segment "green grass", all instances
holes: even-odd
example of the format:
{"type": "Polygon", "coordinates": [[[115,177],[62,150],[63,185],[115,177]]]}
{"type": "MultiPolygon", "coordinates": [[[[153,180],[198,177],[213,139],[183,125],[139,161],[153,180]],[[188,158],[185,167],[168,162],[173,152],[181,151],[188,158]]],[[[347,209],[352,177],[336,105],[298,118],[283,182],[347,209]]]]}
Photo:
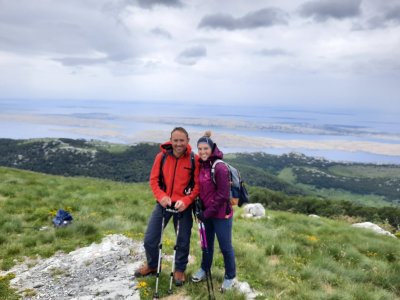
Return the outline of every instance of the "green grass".
{"type": "MultiPolygon", "coordinates": [[[[339,189],[318,188],[312,185],[297,183],[296,178],[291,168],[287,167],[280,172],[278,176],[281,179],[293,184],[294,185],[314,196],[319,196],[327,199],[334,200],[342,200],[365,206],[378,207],[383,207],[393,205],[397,205],[386,201],[384,196],[374,195],[362,195],[339,189]]],[[[360,174],[355,172],[356,171],[351,172],[351,170],[356,169],[358,172],[367,171],[367,170],[372,172],[371,170],[380,167],[344,166],[337,166],[329,168],[334,174],[342,176],[350,176],[350,172],[354,176],[360,176],[360,174]]],[[[370,176],[373,177],[379,177],[378,174],[381,174],[383,178],[382,173],[375,171],[376,176],[370,176]]],[[[383,171],[389,172],[386,167],[383,171]]]]}
{"type": "Polygon", "coordinates": [[[299,184],[303,189],[307,189],[315,195],[323,197],[327,199],[340,201],[342,200],[351,202],[358,205],[374,207],[385,207],[393,205],[395,206],[396,204],[386,201],[383,196],[373,195],[362,195],[339,189],[335,189],[317,188],[311,185],[299,184]]]}
{"type": "Polygon", "coordinates": [[[339,176],[353,177],[368,178],[400,178],[400,169],[397,165],[392,167],[384,166],[385,167],[374,165],[336,165],[328,169],[333,174],[339,176]]]}
{"type": "Polygon", "coordinates": [[[9,285],[10,280],[14,278],[15,277],[14,274],[10,274],[5,276],[0,276],[0,299],[4,299],[13,300],[19,299],[18,295],[16,294],[14,289],[10,288],[9,285]]]}
{"type": "MultiPolygon", "coordinates": [[[[90,140],[85,143],[84,147],[85,149],[94,150],[103,149],[101,150],[106,150],[112,153],[121,153],[127,150],[130,147],[127,145],[114,143],[110,143],[99,140],[90,140]]],[[[20,144],[29,144],[41,142],[48,142],[46,143],[57,141],[61,141],[61,140],[53,138],[34,138],[32,139],[25,140],[20,144]]]]}
{"type": "Polygon", "coordinates": [[[142,233],[145,226],[149,211],[154,204],[151,193],[146,184],[125,184],[102,180],[83,178],[71,178],[43,175],[31,172],[0,168],[0,245],[0,268],[5,269],[12,267],[10,261],[20,258],[24,255],[32,256],[38,254],[45,256],[51,255],[57,250],[63,250],[68,251],[101,239],[106,233],[115,232],[129,232],[133,234],[142,233]],[[74,223],[66,228],[55,230],[51,225],[51,221],[56,212],[60,208],[70,211],[74,218],[74,223]],[[48,226],[48,230],[40,231],[42,226],[48,226]],[[136,228],[136,232],[131,232],[132,228],[136,228]]]}
{"type": "Polygon", "coordinates": [[[93,149],[97,149],[98,148],[109,151],[109,152],[114,153],[122,153],[126,151],[129,147],[128,145],[113,143],[106,142],[99,140],[91,140],[89,143],[89,145],[93,146],[93,149]]]}
{"type": "Polygon", "coordinates": [[[286,167],[279,172],[278,177],[279,178],[284,180],[288,182],[293,184],[296,183],[296,177],[293,172],[291,167],[286,167]]]}
{"type": "MultiPolygon", "coordinates": [[[[257,299],[400,299],[400,240],[378,235],[366,230],[351,228],[348,223],[322,218],[316,219],[305,216],[276,211],[268,212],[269,218],[258,220],[241,219],[239,208],[235,208],[234,233],[233,241],[236,254],[238,280],[245,281],[263,294],[257,299]]],[[[135,239],[142,239],[154,202],[152,194],[147,184],[126,184],[87,178],[67,178],[5,168],[0,168],[0,267],[6,271],[25,256],[36,256],[49,257],[59,250],[67,252],[100,240],[105,234],[120,233],[135,239]],[[55,230],[51,225],[51,218],[60,207],[69,210],[74,218],[73,224],[65,228],[55,230]],[[48,230],[39,231],[42,226],[48,226],[48,230]]],[[[218,292],[224,276],[223,259],[216,244],[213,272],[214,286],[217,299],[244,299],[244,296],[235,291],[224,294],[218,292]]],[[[196,284],[189,282],[181,289],[174,288],[174,292],[190,295],[194,299],[207,299],[207,288],[205,282],[196,284]]],[[[196,225],[192,230],[191,255],[195,262],[188,266],[187,275],[193,274],[199,266],[201,256],[196,225]]],[[[143,299],[152,299],[155,283],[154,276],[140,281],[140,291],[143,299]]],[[[0,282],[0,299],[17,299],[15,292],[8,287],[9,278],[1,277],[0,282]]],[[[175,239],[171,224],[166,229],[163,245],[164,253],[172,254],[175,239]]],[[[165,261],[161,278],[160,295],[165,296],[168,288],[171,265],[165,261]]]]}

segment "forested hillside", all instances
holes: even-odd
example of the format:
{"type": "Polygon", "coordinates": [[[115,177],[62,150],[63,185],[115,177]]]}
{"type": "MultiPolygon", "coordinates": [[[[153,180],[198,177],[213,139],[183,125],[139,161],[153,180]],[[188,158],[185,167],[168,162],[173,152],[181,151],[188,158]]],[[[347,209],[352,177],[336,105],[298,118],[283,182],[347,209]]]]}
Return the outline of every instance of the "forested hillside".
{"type": "Polygon", "coordinates": [[[84,176],[109,179],[117,181],[130,182],[143,182],[148,180],[151,167],[155,156],[159,149],[158,145],[142,144],[131,146],[113,144],[97,141],[90,141],[59,138],[61,139],[20,140],[0,139],[0,165],[57,175],[70,176],[84,176]]]}
{"type": "MultiPolygon", "coordinates": [[[[281,179],[287,183],[291,183],[293,188],[301,189],[307,194],[324,197],[322,198],[332,197],[334,193],[338,196],[348,200],[352,200],[351,195],[372,196],[375,201],[384,206],[391,204],[398,205],[400,202],[400,165],[386,165],[334,162],[319,158],[308,157],[302,154],[294,153],[286,154],[279,156],[262,153],[253,153],[251,154],[236,154],[228,155],[229,161],[235,164],[250,166],[259,170],[268,170],[272,175],[281,179]],[[342,192],[348,193],[345,196],[342,192]]],[[[265,179],[258,177],[252,185],[264,186],[258,183],[265,179]]],[[[371,200],[368,205],[379,206],[371,200]]]]}
{"type": "MultiPolygon", "coordinates": [[[[307,195],[324,199],[345,200],[362,205],[377,206],[399,205],[400,201],[400,165],[382,165],[332,162],[321,158],[315,158],[295,153],[285,154],[280,156],[263,153],[237,153],[226,155],[226,160],[238,168],[248,185],[261,187],[291,195],[307,195]]],[[[91,141],[60,138],[58,139],[40,139],[22,140],[0,139],[0,165],[58,175],[69,176],[84,176],[102,178],[126,182],[144,182],[148,180],[154,158],[159,149],[159,144],[144,144],[130,145],[115,144],[92,140],[91,141]]]]}

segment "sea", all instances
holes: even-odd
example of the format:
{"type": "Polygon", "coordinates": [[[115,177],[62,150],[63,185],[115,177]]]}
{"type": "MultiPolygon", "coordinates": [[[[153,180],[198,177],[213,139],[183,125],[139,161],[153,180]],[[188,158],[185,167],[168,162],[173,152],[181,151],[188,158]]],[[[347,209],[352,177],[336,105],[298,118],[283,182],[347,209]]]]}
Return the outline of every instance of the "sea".
{"type": "Polygon", "coordinates": [[[294,152],[335,161],[387,164],[400,164],[400,120],[395,113],[381,113],[366,109],[351,110],[347,109],[319,109],[300,107],[272,105],[222,105],[164,102],[160,103],[143,101],[54,100],[0,99],[0,138],[24,139],[37,138],[67,138],[108,141],[113,143],[132,144],[143,142],[161,143],[169,139],[170,130],[179,125],[187,129],[191,137],[191,146],[195,148],[195,142],[205,130],[211,130],[215,141],[225,153],[246,152],[263,152],[271,154],[280,154],[294,152]]]}

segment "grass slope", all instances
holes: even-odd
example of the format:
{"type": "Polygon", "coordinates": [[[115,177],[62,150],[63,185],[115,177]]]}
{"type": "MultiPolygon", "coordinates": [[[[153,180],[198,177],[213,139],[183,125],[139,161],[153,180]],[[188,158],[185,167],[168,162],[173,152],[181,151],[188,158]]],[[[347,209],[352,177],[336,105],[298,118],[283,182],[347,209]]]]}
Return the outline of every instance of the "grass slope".
{"type": "MultiPolygon", "coordinates": [[[[334,200],[342,201],[342,200],[351,202],[355,204],[366,206],[375,207],[384,207],[390,205],[397,205],[395,202],[391,203],[385,200],[385,197],[377,195],[369,194],[371,195],[363,195],[355,193],[350,192],[342,189],[336,188],[319,188],[315,186],[296,182],[296,177],[293,172],[292,168],[286,167],[279,173],[278,178],[279,178],[290,183],[294,186],[305,191],[310,195],[327,199],[334,200]]],[[[344,169],[340,169],[343,174],[344,170],[349,170],[351,167],[344,169]]],[[[337,169],[339,170],[339,166],[337,169]]]]}
{"type": "MultiPolygon", "coordinates": [[[[366,230],[352,228],[346,223],[323,218],[317,219],[285,212],[270,211],[269,218],[258,220],[245,220],[240,217],[240,209],[236,209],[233,240],[236,253],[238,280],[248,281],[250,285],[264,294],[258,299],[400,299],[400,241],[386,236],[380,236],[366,230]]],[[[86,178],[67,178],[5,168],[0,168],[0,265],[2,269],[8,269],[25,256],[36,256],[49,257],[59,250],[68,251],[99,241],[106,234],[121,233],[136,239],[142,239],[154,201],[147,184],[130,184],[86,178]],[[74,217],[74,223],[66,228],[56,230],[50,226],[52,217],[58,208],[69,209],[74,217]],[[49,226],[48,230],[37,230],[43,226],[49,226]]],[[[194,299],[207,299],[206,283],[195,284],[187,283],[182,290],[194,299]]],[[[193,226],[191,253],[196,262],[188,267],[189,276],[198,268],[201,255],[198,243],[197,229],[193,226]]],[[[215,290],[219,287],[223,278],[223,260],[221,254],[216,251],[213,269],[215,290]]],[[[155,277],[140,281],[139,286],[143,299],[152,299],[155,277]]],[[[16,294],[8,288],[9,277],[0,277],[0,299],[17,299],[16,294]]],[[[168,254],[173,253],[174,235],[171,224],[166,231],[163,250],[168,254]]],[[[161,279],[161,295],[166,296],[170,266],[166,261],[161,279]]],[[[244,299],[243,295],[233,291],[222,295],[216,291],[217,299],[244,299]]]]}

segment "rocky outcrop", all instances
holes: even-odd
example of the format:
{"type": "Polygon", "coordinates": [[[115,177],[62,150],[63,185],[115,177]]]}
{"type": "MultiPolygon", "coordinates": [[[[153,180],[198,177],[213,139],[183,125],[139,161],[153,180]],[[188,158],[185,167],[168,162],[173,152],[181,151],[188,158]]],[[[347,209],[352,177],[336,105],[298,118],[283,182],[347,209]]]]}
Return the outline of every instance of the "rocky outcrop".
{"type": "Polygon", "coordinates": [[[29,289],[33,295],[28,299],[39,299],[43,300],[58,299],[77,299],[82,300],[101,299],[140,299],[139,292],[134,288],[138,285],[133,276],[134,271],[144,259],[144,254],[142,244],[134,241],[122,235],[111,235],[104,238],[101,243],[78,249],[67,254],[59,253],[48,259],[40,259],[34,262],[30,261],[12,268],[9,272],[13,273],[17,276],[10,282],[12,286],[22,292],[29,289]],[[33,267],[29,267],[32,263],[36,263],[33,267]]]}
{"type": "Polygon", "coordinates": [[[389,232],[383,229],[377,225],[373,223],[369,222],[364,222],[362,223],[358,223],[352,224],[353,227],[370,229],[379,234],[387,235],[392,237],[396,238],[396,236],[389,232]]]}
{"type": "MultiPolygon", "coordinates": [[[[142,242],[134,241],[122,235],[114,234],[104,238],[101,243],[78,249],[67,254],[63,253],[58,253],[47,259],[27,260],[23,263],[15,266],[10,270],[0,275],[11,273],[15,274],[15,278],[10,281],[11,286],[19,291],[23,299],[53,300],[57,299],[80,300],[140,300],[139,288],[140,284],[133,276],[134,272],[145,260],[145,256],[142,242]]],[[[235,288],[245,295],[246,299],[253,299],[261,294],[250,288],[248,283],[235,280],[235,288]]],[[[191,300],[181,291],[164,299],[177,300],[191,300]]],[[[164,260],[172,260],[171,256],[163,254],[164,260]]],[[[194,259],[190,259],[188,263],[192,263],[194,259]]]]}

